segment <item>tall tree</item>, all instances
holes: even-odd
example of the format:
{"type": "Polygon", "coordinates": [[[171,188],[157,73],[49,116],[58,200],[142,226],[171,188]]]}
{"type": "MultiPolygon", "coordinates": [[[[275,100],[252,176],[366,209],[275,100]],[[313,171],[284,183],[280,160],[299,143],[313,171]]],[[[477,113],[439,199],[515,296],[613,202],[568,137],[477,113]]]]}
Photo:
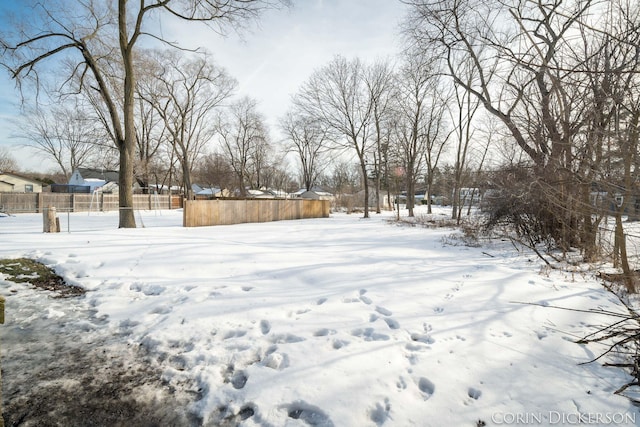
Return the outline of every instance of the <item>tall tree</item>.
{"type": "Polygon", "coordinates": [[[409,211],[409,216],[414,216],[414,205],[415,185],[417,178],[426,167],[426,181],[427,187],[425,196],[427,200],[429,213],[431,213],[430,195],[433,182],[433,173],[438,164],[447,139],[444,135],[446,131],[443,118],[447,103],[441,94],[446,92],[442,90],[440,77],[433,60],[418,53],[412,52],[406,54],[397,76],[398,95],[396,99],[395,108],[397,117],[395,127],[395,132],[399,152],[407,182],[407,207],[409,211]]]}
{"type": "Polygon", "coordinates": [[[206,184],[210,188],[218,188],[222,191],[227,190],[232,187],[235,181],[234,171],[224,155],[218,152],[214,152],[204,155],[199,161],[196,170],[197,179],[202,183],[206,184]]]}
{"type": "Polygon", "coordinates": [[[213,123],[217,109],[230,96],[236,85],[235,80],[228,76],[225,70],[215,65],[206,57],[197,57],[193,59],[177,55],[172,51],[159,56],[154,77],[156,81],[148,91],[141,90],[143,97],[161,117],[172,148],[181,166],[183,185],[186,198],[193,199],[191,176],[196,160],[203,152],[204,146],[210,142],[214,134],[213,123]],[[167,67],[162,64],[172,64],[167,67]]]}
{"type": "Polygon", "coordinates": [[[300,163],[300,170],[301,182],[306,190],[311,190],[313,186],[317,183],[319,177],[327,166],[327,162],[323,162],[323,156],[328,150],[329,137],[328,131],[321,121],[296,110],[292,110],[285,115],[280,122],[280,126],[289,143],[288,150],[296,153],[300,163]]]}
{"type": "Polygon", "coordinates": [[[9,152],[9,150],[3,147],[0,147],[0,172],[18,172],[18,167],[17,162],[13,156],[9,152]]]}
{"type": "Polygon", "coordinates": [[[267,140],[267,131],[264,119],[257,109],[257,103],[253,98],[243,97],[231,105],[225,113],[220,116],[216,126],[216,130],[220,138],[222,150],[233,170],[237,179],[238,190],[241,197],[245,197],[247,193],[247,187],[253,186],[251,181],[252,171],[252,161],[259,150],[263,147],[267,140]]]}
{"type": "MultiPolygon", "coordinates": [[[[456,84],[453,90],[454,95],[449,110],[453,127],[453,132],[452,134],[455,138],[455,151],[454,174],[452,201],[452,219],[456,219],[460,223],[462,210],[467,202],[471,204],[475,195],[475,188],[471,190],[471,194],[463,194],[462,189],[465,183],[468,173],[468,158],[471,146],[474,130],[474,125],[473,120],[480,106],[479,100],[461,86],[456,84]]],[[[460,72],[460,78],[464,78],[468,85],[474,80],[473,68],[468,66],[470,64],[464,64],[461,68],[465,69],[460,72]]]]}
{"type": "MultiPolygon", "coordinates": [[[[538,235],[551,240],[564,251],[579,246],[587,259],[591,258],[597,228],[589,200],[592,174],[588,170],[594,167],[599,152],[582,148],[598,146],[588,127],[597,122],[593,113],[606,122],[609,101],[601,103],[589,82],[592,77],[602,75],[602,68],[589,65],[595,56],[612,61],[616,56],[598,54],[607,51],[602,44],[593,42],[606,35],[617,44],[637,49],[638,19],[638,6],[635,2],[615,1],[616,9],[632,23],[623,31],[611,25],[609,3],[590,0],[556,0],[549,2],[533,2],[521,0],[506,3],[502,1],[444,0],[436,2],[421,0],[403,0],[412,10],[405,27],[413,43],[442,57],[449,74],[456,84],[478,100],[487,112],[499,119],[511,135],[512,140],[526,155],[535,179],[527,187],[530,194],[510,199],[517,202],[531,196],[540,202],[521,206],[534,210],[538,235]]],[[[622,73],[637,74],[636,64],[629,63],[620,64],[622,73]]]]}
{"type": "Polygon", "coordinates": [[[2,64],[10,70],[11,76],[20,82],[32,76],[38,84],[39,71],[44,69],[48,60],[56,58],[69,60],[74,64],[72,74],[63,80],[65,85],[78,77],[80,91],[97,91],[107,110],[111,128],[120,157],[119,180],[119,228],[132,228],[136,226],[133,208],[133,172],[136,136],[135,125],[136,54],[139,50],[142,36],[148,36],[162,40],[162,34],[153,32],[147,22],[165,15],[188,21],[202,22],[219,31],[257,16],[265,8],[273,5],[279,0],[138,0],[119,0],[115,3],[86,0],[62,0],[46,2],[34,0],[25,0],[25,10],[32,14],[39,11],[40,17],[28,16],[24,30],[7,25],[0,36],[0,45],[3,49],[2,64]],[[121,65],[121,75],[115,78],[109,74],[115,69],[111,65],[115,58],[121,65]]]}
{"type": "Polygon", "coordinates": [[[295,105],[307,114],[319,120],[334,132],[334,144],[354,150],[360,166],[364,191],[364,217],[369,219],[369,170],[367,162],[367,156],[370,152],[372,144],[371,133],[373,114],[373,101],[367,84],[364,64],[358,59],[348,60],[341,56],[337,56],[323,67],[314,72],[307,82],[305,82],[294,98],[295,105]]]}
{"type": "Polygon", "coordinates": [[[149,192],[152,184],[158,184],[157,176],[154,179],[154,167],[161,163],[161,156],[163,145],[167,144],[168,134],[162,118],[153,107],[149,103],[144,101],[140,86],[139,86],[136,104],[137,113],[136,120],[136,152],[137,162],[134,168],[136,180],[145,193],[149,192]]]}
{"type": "Polygon", "coordinates": [[[381,200],[380,193],[383,176],[387,175],[388,156],[393,118],[393,105],[397,95],[397,91],[395,75],[392,65],[388,60],[379,60],[368,66],[365,72],[365,80],[369,93],[372,110],[372,128],[374,168],[373,175],[376,204],[376,213],[381,213],[381,200]]]}
{"type": "Polygon", "coordinates": [[[98,143],[103,137],[104,133],[95,121],[87,113],[87,109],[76,101],[71,105],[61,105],[47,110],[39,109],[28,115],[26,123],[21,132],[22,137],[28,140],[37,151],[47,158],[55,162],[64,176],[68,179],[76,168],[91,166],[98,152],[98,143]]]}

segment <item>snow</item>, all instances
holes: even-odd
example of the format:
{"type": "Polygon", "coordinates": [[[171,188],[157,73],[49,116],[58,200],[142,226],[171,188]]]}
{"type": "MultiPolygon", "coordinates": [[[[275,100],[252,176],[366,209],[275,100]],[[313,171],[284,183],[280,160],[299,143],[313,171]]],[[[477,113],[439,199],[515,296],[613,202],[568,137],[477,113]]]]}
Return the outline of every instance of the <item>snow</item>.
{"type": "Polygon", "coordinates": [[[410,227],[392,222],[394,213],[374,214],[368,221],[355,214],[332,213],[330,218],[198,228],[181,228],[181,210],[137,212],[139,229],[117,229],[117,213],[60,214],[62,233],[42,234],[42,216],[34,214],[0,217],[0,258],[29,257],[51,266],[70,283],[89,291],[80,301],[65,305],[46,298],[20,300],[20,294],[3,293],[7,298],[7,327],[12,321],[12,310],[22,310],[22,304],[41,304],[40,315],[54,319],[68,317],[67,324],[86,329],[85,307],[105,323],[100,328],[128,344],[143,347],[159,367],[165,385],[198,390],[188,409],[206,425],[227,414],[245,413],[243,426],[407,426],[553,424],[628,425],[640,425],[637,407],[613,392],[632,379],[621,369],[588,362],[605,350],[605,346],[578,345],[574,342],[612,320],[603,315],[556,308],[624,312],[624,307],[590,273],[549,270],[532,254],[501,241],[486,241],[481,248],[465,246],[454,229],[410,227]]]}

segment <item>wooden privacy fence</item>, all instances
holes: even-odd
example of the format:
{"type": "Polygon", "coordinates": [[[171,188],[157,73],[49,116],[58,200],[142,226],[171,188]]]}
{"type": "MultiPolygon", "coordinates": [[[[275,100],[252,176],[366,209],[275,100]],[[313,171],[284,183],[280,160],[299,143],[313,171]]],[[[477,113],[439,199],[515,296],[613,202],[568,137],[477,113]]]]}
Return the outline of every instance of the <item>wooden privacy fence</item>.
{"type": "MultiPolygon", "coordinates": [[[[9,213],[39,213],[48,207],[55,207],[58,212],[117,211],[119,204],[118,194],[109,194],[97,193],[93,194],[69,193],[0,193],[0,210],[9,213]]],[[[181,207],[182,197],[178,195],[171,195],[137,194],[133,196],[134,210],[174,209],[181,207]]]]}
{"type": "Polygon", "coordinates": [[[328,218],[330,211],[330,200],[282,199],[252,199],[246,200],[219,199],[215,200],[184,200],[183,227],[211,226],[216,225],[227,225],[244,223],[315,218],[328,218]]]}

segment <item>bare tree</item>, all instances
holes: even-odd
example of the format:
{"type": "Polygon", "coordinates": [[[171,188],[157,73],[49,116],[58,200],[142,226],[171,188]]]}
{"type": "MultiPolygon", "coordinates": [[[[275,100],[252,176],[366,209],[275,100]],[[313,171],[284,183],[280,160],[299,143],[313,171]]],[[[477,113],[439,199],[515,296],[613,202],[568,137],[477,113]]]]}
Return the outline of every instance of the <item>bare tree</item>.
{"type": "Polygon", "coordinates": [[[373,148],[372,152],[374,168],[373,175],[376,204],[376,213],[381,213],[381,201],[380,192],[382,179],[387,173],[388,156],[393,118],[393,105],[397,95],[395,74],[391,64],[388,60],[380,60],[367,67],[365,74],[365,81],[368,89],[372,110],[372,128],[373,148]]]}
{"type": "Polygon", "coordinates": [[[287,193],[293,192],[299,188],[296,182],[289,173],[283,161],[277,161],[275,157],[270,157],[270,163],[261,168],[260,179],[260,187],[273,192],[274,196],[279,197],[286,197],[287,193]]]}
{"type": "Polygon", "coordinates": [[[108,112],[110,124],[120,157],[119,182],[119,203],[120,207],[119,228],[132,228],[136,226],[133,208],[133,171],[136,135],[135,128],[135,105],[136,73],[135,60],[142,36],[149,36],[162,40],[162,35],[153,33],[145,26],[151,18],[163,14],[184,20],[202,22],[219,31],[257,16],[266,7],[273,5],[278,0],[209,0],[205,2],[194,0],[142,0],[138,1],[118,0],[116,4],[86,0],[62,0],[52,4],[34,0],[29,2],[29,13],[39,12],[42,16],[25,20],[25,27],[32,23],[31,28],[19,29],[10,26],[16,33],[3,32],[0,41],[3,50],[2,63],[19,83],[31,76],[38,84],[39,71],[45,67],[45,63],[55,58],[66,58],[74,64],[72,73],[62,84],[67,84],[77,77],[80,85],[77,91],[97,91],[108,112]],[[110,64],[116,56],[121,64],[122,73],[117,80],[108,75],[114,70],[110,64]],[[119,82],[119,86],[114,88],[111,82],[119,82]],[[121,97],[121,104],[116,98],[121,97]]]}
{"type": "MultiPolygon", "coordinates": [[[[472,191],[471,200],[467,200],[470,195],[460,193],[467,177],[468,167],[467,163],[474,130],[473,119],[477,112],[480,105],[479,100],[461,86],[456,84],[454,87],[454,98],[455,102],[450,104],[450,111],[456,145],[454,168],[454,176],[452,202],[452,219],[456,219],[460,223],[462,210],[466,202],[471,204],[475,195],[475,187],[472,191]]],[[[468,67],[465,67],[468,74],[464,78],[469,85],[473,79],[473,70],[468,67]]]]}
{"type": "Polygon", "coordinates": [[[249,172],[251,188],[260,189],[265,189],[269,187],[271,175],[276,167],[274,157],[274,152],[264,120],[262,120],[263,133],[262,137],[255,138],[253,146],[249,153],[249,172]]]}
{"type": "Polygon", "coordinates": [[[216,187],[222,191],[227,190],[232,187],[235,180],[235,175],[233,170],[226,157],[219,153],[215,152],[207,154],[200,159],[196,168],[196,175],[198,180],[211,188],[216,187]]]}
{"type": "Polygon", "coordinates": [[[280,120],[280,126],[289,143],[288,150],[296,153],[300,163],[300,173],[302,184],[306,190],[311,190],[313,186],[317,183],[319,177],[326,168],[329,162],[323,162],[323,156],[328,150],[329,137],[327,128],[323,126],[323,122],[296,110],[292,110],[286,114],[284,118],[280,120]]]}
{"type": "Polygon", "coordinates": [[[397,112],[397,118],[395,130],[400,157],[402,161],[407,188],[407,206],[410,216],[414,216],[415,192],[416,179],[426,165],[426,178],[427,190],[425,196],[427,200],[429,213],[431,213],[430,195],[433,182],[433,172],[437,166],[447,138],[443,135],[446,131],[443,118],[447,103],[441,95],[442,91],[438,72],[432,59],[413,52],[407,54],[398,74],[398,94],[395,108],[397,112]]]}
{"type": "Polygon", "coordinates": [[[103,137],[103,133],[95,121],[86,114],[87,109],[76,101],[73,105],[54,107],[47,111],[39,109],[28,115],[26,122],[21,131],[21,136],[31,143],[33,147],[45,157],[55,162],[64,176],[68,179],[77,167],[86,167],[92,164],[99,152],[97,142],[103,137]]]}
{"type": "Polygon", "coordinates": [[[17,162],[13,156],[9,153],[8,149],[4,148],[5,147],[0,147],[0,172],[17,172],[18,170],[17,162]]]}
{"type": "MultiPolygon", "coordinates": [[[[586,243],[594,241],[595,228],[589,205],[589,183],[588,165],[575,155],[588,134],[589,112],[600,109],[587,83],[594,70],[585,66],[595,52],[584,50],[583,40],[609,32],[601,18],[607,14],[605,3],[592,1],[558,0],[550,2],[532,2],[520,0],[509,3],[493,0],[480,3],[472,0],[444,0],[436,2],[405,0],[412,10],[406,29],[412,42],[442,57],[449,74],[456,84],[478,100],[487,112],[498,118],[510,133],[513,141],[527,156],[535,177],[528,187],[530,192],[543,195],[535,210],[537,229],[541,235],[551,237],[562,250],[566,251],[573,247],[583,248],[586,258],[590,258],[592,246],[586,243]],[[579,37],[581,27],[588,31],[579,37]]],[[[638,37],[629,39],[620,34],[613,37],[617,43],[632,45],[638,37]]],[[[638,8],[626,1],[627,16],[636,16],[629,8],[638,8]]],[[[596,155],[594,151],[586,157],[596,155]]]]}
{"type": "Polygon", "coordinates": [[[360,166],[364,191],[364,217],[369,219],[369,170],[367,162],[367,156],[372,148],[371,129],[373,117],[373,103],[366,79],[365,68],[359,59],[347,60],[340,56],[336,56],[330,63],[313,73],[309,80],[302,86],[294,99],[295,105],[310,116],[322,121],[333,133],[334,143],[341,147],[347,147],[354,150],[360,166]]]}
{"type": "Polygon", "coordinates": [[[156,185],[159,181],[153,178],[153,168],[157,173],[159,164],[161,161],[160,156],[163,145],[168,144],[168,133],[163,120],[156,110],[149,103],[144,101],[139,88],[136,103],[137,114],[136,119],[136,150],[137,162],[134,168],[135,176],[137,181],[142,188],[144,193],[148,192],[152,183],[156,185]]]}
{"type": "MultiPolygon", "coordinates": [[[[629,292],[636,292],[638,278],[629,261],[623,224],[623,215],[627,215],[630,220],[637,219],[640,208],[640,200],[637,193],[640,141],[640,79],[637,72],[640,65],[637,46],[640,41],[639,21],[640,5],[616,0],[607,3],[607,12],[598,21],[606,31],[593,32],[593,23],[580,21],[580,28],[583,39],[581,54],[589,59],[583,62],[585,70],[588,70],[586,87],[592,100],[592,108],[584,112],[587,131],[575,150],[575,155],[582,167],[581,175],[597,183],[600,190],[606,191],[609,197],[607,205],[614,206],[615,228],[615,241],[613,257],[614,266],[622,268],[625,284],[629,292]]],[[[594,221],[589,223],[596,227],[602,217],[602,212],[593,212],[594,221]]],[[[596,247],[596,240],[585,242],[591,247],[596,247]]]]}
{"type": "Polygon", "coordinates": [[[238,190],[241,196],[245,198],[247,186],[251,186],[251,162],[255,152],[264,144],[267,138],[267,132],[264,119],[257,109],[257,102],[249,97],[243,97],[231,105],[225,113],[220,116],[215,129],[219,135],[223,152],[235,173],[237,180],[238,190]]]}
{"type": "Polygon", "coordinates": [[[193,199],[191,176],[194,164],[202,152],[206,144],[210,142],[214,134],[213,120],[217,108],[230,96],[236,85],[235,80],[229,77],[225,70],[216,66],[206,57],[198,57],[191,59],[178,55],[173,52],[167,52],[159,57],[154,78],[158,82],[149,91],[141,90],[141,95],[157,112],[162,120],[171,145],[181,166],[183,185],[186,198],[193,199]],[[172,65],[168,67],[162,66],[166,63],[172,65]]]}

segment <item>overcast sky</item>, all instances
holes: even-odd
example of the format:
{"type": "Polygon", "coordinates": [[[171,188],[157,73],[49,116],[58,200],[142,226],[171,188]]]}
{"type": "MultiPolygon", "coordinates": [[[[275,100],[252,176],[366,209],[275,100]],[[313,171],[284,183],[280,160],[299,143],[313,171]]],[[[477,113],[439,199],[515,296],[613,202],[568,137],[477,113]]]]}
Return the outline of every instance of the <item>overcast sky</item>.
{"type": "MultiPolygon", "coordinates": [[[[160,30],[166,38],[177,41],[182,46],[189,48],[203,47],[213,55],[213,60],[227,69],[239,82],[238,94],[251,96],[259,101],[260,108],[271,126],[275,126],[277,119],[288,109],[290,97],[311,74],[315,70],[328,63],[335,55],[340,54],[350,59],[357,56],[365,61],[372,61],[378,58],[394,57],[400,49],[398,26],[406,11],[405,6],[398,0],[293,0],[293,8],[270,11],[263,15],[258,26],[244,31],[242,36],[231,34],[224,38],[215,34],[210,30],[193,23],[178,23],[166,18],[160,22],[160,30]]],[[[19,97],[7,74],[4,70],[0,78],[0,146],[10,147],[22,168],[40,170],[43,162],[33,156],[33,151],[18,148],[16,139],[12,137],[19,97]]]]}

